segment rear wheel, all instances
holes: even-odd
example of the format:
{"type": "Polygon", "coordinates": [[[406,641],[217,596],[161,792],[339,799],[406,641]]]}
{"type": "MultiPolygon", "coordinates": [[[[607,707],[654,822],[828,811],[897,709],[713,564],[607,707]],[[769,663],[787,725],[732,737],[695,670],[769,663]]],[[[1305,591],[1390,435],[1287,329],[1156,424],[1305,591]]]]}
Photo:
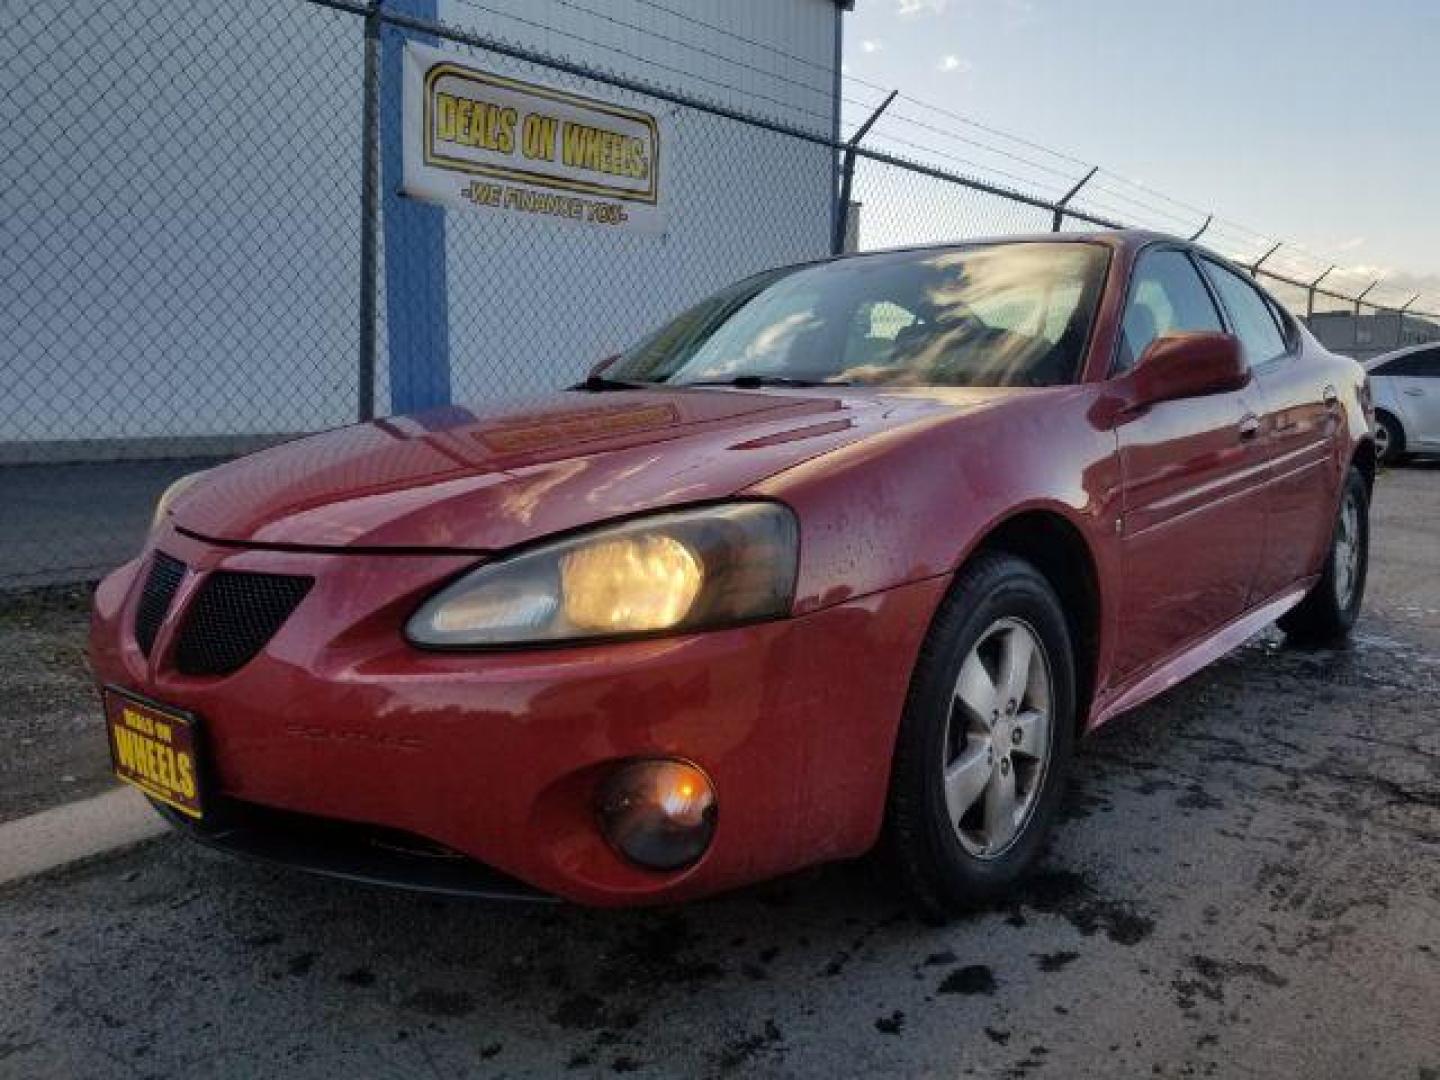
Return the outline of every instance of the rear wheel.
{"type": "Polygon", "coordinates": [[[1290,636],[1301,641],[1324,641],[1342,638],[1352,629],[1360,611],[1368,572],[1369,542],[1369,489],[1361,472],[1352,466],[1347,474],[1339,509],[1333,531],[1330,551],[1321,577],[1299,605],[1279,620],[1280,627],[1290,636]]]}
{"type": "Polygon", "coordinates": [[[961,574],[935,620],[916,667],[896,747],[886,825],[885,849],[900,884],[926,916],[934,918],[995,899],[1009,889],[1038,858],[1058,805],[1072,749],[1075,725],[1075,675],[1070,635],[1061,605],[1045,578],[1030,564],[1009,554],[989,553],[977,557],[961,574]]]}
{"type": "Polygon", "coordinates": [[[1406,451],[1405,435],[1403,429],[1394,417],[1382,411],[1376,414],[1374,437],[1377,460],[1383,464],[1390,465],[1397,464],[1404,458],[1406,451]]]}

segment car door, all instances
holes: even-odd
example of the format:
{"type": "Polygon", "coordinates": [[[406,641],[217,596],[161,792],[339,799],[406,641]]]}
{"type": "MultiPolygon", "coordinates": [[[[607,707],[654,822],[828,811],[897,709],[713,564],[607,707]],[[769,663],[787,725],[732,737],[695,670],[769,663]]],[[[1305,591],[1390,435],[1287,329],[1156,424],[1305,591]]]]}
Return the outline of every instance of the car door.
{"type": "Polygon", "coordinates": [[[1324,367],[1303,351],[1301,335],[1271,300],[1249,280],[1218,262],[1202,256],[1200,264],[1219,299],[1230,330],[1239,338],[1249,366],[1257,379],[1264,404],[1259,441],[1267,466],[1266,518],[1263,551],[1250,598],[1251,606],[1270,599],[1321,567],[1331,534],[1339,492],[1339,474],[1333,466],[1343,413],[1336,386],[1327,381],[1324,367]]]}
{"type": "Polygon", "coordinates": [[[1403,413],[1402,418],[1406,431],[1408,450],[1440,449],[1440,346],[1419,350],[1394,359],[1385,365],[1384,377],[1391,379],[1394,401],[1403,413]]]}
{"type": "MultiPolygon", "coordinates": [[[[1116,657],[1117,672],[1121,677],[1147,668],[1244,612],[1259,561],[1264,529],[1263,490],[1264,463],[1257,437],[1262,402],[1254,383],[1242,390],[1155,404],[1117,427],[1123,506],[1119,529],[1123,566],[1116,657]]],[[[1177,247],[1147,248],[1134,269],[1112,375],[1122,374],[1134,365],[1150,342],[1165,332],[1224,330],[1221,314],[1189,254],[1177,247]]]]}

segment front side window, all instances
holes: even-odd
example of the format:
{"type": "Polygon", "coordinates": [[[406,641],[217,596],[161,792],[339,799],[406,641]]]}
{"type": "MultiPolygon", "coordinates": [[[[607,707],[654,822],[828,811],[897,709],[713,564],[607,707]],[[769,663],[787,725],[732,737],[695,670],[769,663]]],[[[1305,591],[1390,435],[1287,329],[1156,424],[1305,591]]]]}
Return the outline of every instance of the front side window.
{"type": "Polygon", "coordinates": [[[1241,342],[1248,365],[1254,367],[1285,353],[1288,348],[1274,315],[1260,292],[1251,283],[1224,267],[1207,259],[1203,261],[1206,274],[1217,291],[1234,327],[1234,332],[1241,342]]]}
{"type": "Polygon", "coordinates": [[[1029,242],[869,255],[780,271],[746,281],[696,306],[625,353],[605,374],[618,380],[690,385],[750,379],[822,384],[892,386],[1043,386],[1072,382],[1078,376],[1108,265],[1108,251],[1094,244],[1029,242]]]}
{"type": "Polygon", "coordinates": [[[1129,371],[1155,338],[1170,333],[1208,331],[1221,331],[1222,325],[1218,311],[1190,259],[1181,250],[1165,249],[1144,253],[1135,271],[1123,322],[1121,340],[1115,367],[1117,372],[1129,371]]]}

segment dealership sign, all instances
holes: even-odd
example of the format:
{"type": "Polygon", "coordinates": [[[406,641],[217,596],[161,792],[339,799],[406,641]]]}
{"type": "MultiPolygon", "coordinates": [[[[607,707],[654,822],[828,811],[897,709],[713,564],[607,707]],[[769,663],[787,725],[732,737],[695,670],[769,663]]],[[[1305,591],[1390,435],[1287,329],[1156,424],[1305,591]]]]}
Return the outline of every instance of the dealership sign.
{"type": "Polygon", "coordinates": [[[458,62],[457,54],[407,42],[404,60],[404,192],[409,195],[449,206],[528,216],[630,231],[660,231],[665,227],[660,188],[661,127],[652,114],[550,87],[485,72],[458,62]]]}

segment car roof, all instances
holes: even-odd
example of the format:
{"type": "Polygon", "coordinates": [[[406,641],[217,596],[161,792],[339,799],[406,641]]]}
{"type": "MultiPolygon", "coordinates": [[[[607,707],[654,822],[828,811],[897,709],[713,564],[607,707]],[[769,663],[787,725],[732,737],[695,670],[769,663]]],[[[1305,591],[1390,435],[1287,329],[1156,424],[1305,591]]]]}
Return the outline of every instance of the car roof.
{"type": "Polygon", "coordinates": [[[864,258],[872,256],[907,252],[944,251],[968,247],[1022,243],[1072,243],[1099,244],[1115,249],[1136,250],[1151,243],[1160,241],[1191,246],[1191,241],[1185,238],[1145,229],[1099,229],[1083,231],[1004,234],[898,246],[835,255],[820,262],[864,258]]]}

